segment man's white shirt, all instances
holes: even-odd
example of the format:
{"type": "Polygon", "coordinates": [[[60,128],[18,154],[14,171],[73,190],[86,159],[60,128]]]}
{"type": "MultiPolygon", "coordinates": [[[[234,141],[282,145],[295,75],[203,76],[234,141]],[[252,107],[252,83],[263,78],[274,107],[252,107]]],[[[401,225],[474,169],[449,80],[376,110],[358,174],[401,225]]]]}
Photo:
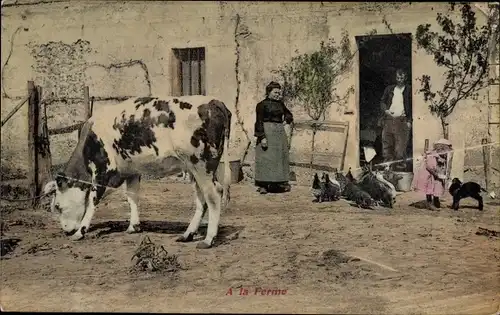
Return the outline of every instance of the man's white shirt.
{"type": "Polygon", "coordinates": [[[390,106],[389,110],[394,117],[399,117],[404,115],[404,105],[403,94],[405,87],[405,86],[401,87],[395,86],[393,94],[391,106],[390,106]]]}

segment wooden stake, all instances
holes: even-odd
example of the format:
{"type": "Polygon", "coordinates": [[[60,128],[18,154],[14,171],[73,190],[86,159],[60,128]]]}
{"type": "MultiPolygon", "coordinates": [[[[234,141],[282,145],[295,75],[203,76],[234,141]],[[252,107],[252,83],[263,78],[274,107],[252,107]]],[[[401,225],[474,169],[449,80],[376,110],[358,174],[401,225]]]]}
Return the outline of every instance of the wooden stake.
{"type": "MultiPolygon", "coordinates": [[[[36,88],[33,81],[28,81],[28,97],[29,95],[28,104],[28,173],[29,185],[30,197],[33,198],[37,195],[38,172],[37,161],[37,153],[36,139],[38,131],[38,114],[37,93],[36,88]]],[[[32,200],[32,205],[35,206],[37,200],[32,200]]]]}
{"type": "Polygon", "coordinates": [[[490,148],[488,144],[488,139],[483,137],[482,142],[483,148],[482,146],[484,172],[485,180],[485,188],[488,192],[490,186],[489,179],[490,159],[490,148]]]}
{"type": "Polygon", "coordinates": [[[95,97],[93,96],[91,97],[90,112],[90,116],[94,115],[93,114],[93,109],[95,97]]]}
{"type": "Polygon", "coordinates": [[[86,86],[84,88],[84,119],[86,120],[91,117],[90,101],[89,88],[90,87],[86,86]]]}
{"type": "Polygon", "coordinates": [[[36,152],[37,156],[37,166],[38,170],[37,181],[37,194],[41,193],[45,184],[52,179],[51,172],[51,157],[49,137],[47,123],[46,106],[42,105],[41,101],[42,99],[42,88],[39,86],[37,86],[37,107],[39,108],[38,123],[37,121],[38,126],[37,139],[37,148],[36,152]]]}
{"type": "MultiPolygon", "coordinates": [[[[89,88],[90,87],[86,86],[84,88],[84,99],[83,103],[84,109],[84,121],[85,121],[90,118],[90,111],[91,113],[90,107],[90,103],[89,88]]],[[[83,123],[80,128],[78,130],[78,139],[80,136],[81,128],[83,127],[83,123]]]]}
{"type": "Polygon", "coordinates": [[[341,172],[343,172],[345,165],[345,160],[347,151],[347,147],[349,134],[349,123],[348,121],[344,127],[344,141],[342,155],[341,160],[342,158],[340,168],[341,172]]]}
{"type": "MultiPolygon", "coordinates": [[[[451,175],[451,169],[453,161],[453,159],[454,151],[447,153],[447,160],[446,175],[448,179],[451,175]]],[[[449,125],[448,122],[445,126],[444,134],[444,138],[448,140],[449,140],[449,125]]]]}

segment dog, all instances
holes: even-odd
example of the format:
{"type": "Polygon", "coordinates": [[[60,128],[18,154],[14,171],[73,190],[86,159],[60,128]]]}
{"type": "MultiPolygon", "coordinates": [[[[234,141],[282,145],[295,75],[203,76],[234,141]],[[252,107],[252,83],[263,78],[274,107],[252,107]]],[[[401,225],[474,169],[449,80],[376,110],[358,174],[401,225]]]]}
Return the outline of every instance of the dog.
{"type": "MultiPolygon", "coordinates": [[[[483,199],[480,193],[483,192],[488,192],[477,183],[471,181],[463,183],[457,178],[453,178],[450,186],[448,190],[451,196],[453,196],[453,200],[452,209],[457,210],[459,209],[459,204],[460,200],[468,197],[476,199],[478,202],[478,208],[481,212],[483,209],[483,199]]],[[[496,196],[494,192],[489,193],[490,198],[495,199],[496,196]]]]}

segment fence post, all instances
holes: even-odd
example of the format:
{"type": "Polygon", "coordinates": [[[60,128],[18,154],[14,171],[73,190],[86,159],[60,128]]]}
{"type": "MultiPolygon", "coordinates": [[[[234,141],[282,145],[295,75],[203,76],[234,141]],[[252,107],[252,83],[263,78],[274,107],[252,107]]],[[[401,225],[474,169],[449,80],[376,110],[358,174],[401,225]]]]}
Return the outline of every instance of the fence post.
{"type": "Polygon", "coordinates": [[[85,120],[86,120],[91,117],[90,102],[89,87],[85,85],[84,90],[84,106],[85,120]]]}
{"type": "MultiPolygon", "coordinates": [[[[28,149],[28,173],[29,185],[30,197],[33,198],[37,196],[38,191],[38,175],[36,143],[36,139],[38,128],[37,124],[38,122],[37,93],[36,88],[33,81],[28,81],[28,149]]],[[[35,199],[31,201],[33,206],[37,203],[35,199]]]]}
{"type": "MultiPolygon", "coordinates": [[[[84,119],[85,121],[90,118],[91,114],[90,107],[90,101],[89,88],[88,86],[84,86],[84,95],[83,99],[84,107],[84,119]]],[[[81,130],[83,126],[83,123],[82,125],[78,130],[78,139],[80,136],[81,130]]]]}
{"type": "Polygon", "coordinates": [[[489,192],[490,186],[489,176],[490,164],[490,148],[488,144],[488,139],[483,137],[482,142],[483,164],[484,168],[485,184],[486,188],[489,192]]]}
{"type": "Polygon", "coordinates": [[[36,147],[36,152],[38,172],[37,193],[40,194],[43,189],[43,185],[45,184],[52,178],[51,173],[51,159],[50,144],[47,123],[46,106],[42,105],[42,87],[38,86],[36,87],[37,93],[37,105],[39,113],[38,118],[38,125],[36,147]]]}

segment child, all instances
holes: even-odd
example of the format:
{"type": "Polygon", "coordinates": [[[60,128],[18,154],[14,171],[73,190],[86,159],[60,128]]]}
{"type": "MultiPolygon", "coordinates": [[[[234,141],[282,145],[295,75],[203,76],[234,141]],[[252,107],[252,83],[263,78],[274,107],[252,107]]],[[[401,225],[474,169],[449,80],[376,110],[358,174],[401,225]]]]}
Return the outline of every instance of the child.
{"type": "Polygon", "coordinates": [[[448,152],[452,150],[452,145],[450,141],[446,139],[441,139],[434,143],[432,150],[425,153],[423,164],[414,178],[412,185],[415,191],[425,191],[428,210],[436,210],[440,208],[440,197],[442,197],[445,191],[447,177],[446,170],[447,172],[448,152]]]}

